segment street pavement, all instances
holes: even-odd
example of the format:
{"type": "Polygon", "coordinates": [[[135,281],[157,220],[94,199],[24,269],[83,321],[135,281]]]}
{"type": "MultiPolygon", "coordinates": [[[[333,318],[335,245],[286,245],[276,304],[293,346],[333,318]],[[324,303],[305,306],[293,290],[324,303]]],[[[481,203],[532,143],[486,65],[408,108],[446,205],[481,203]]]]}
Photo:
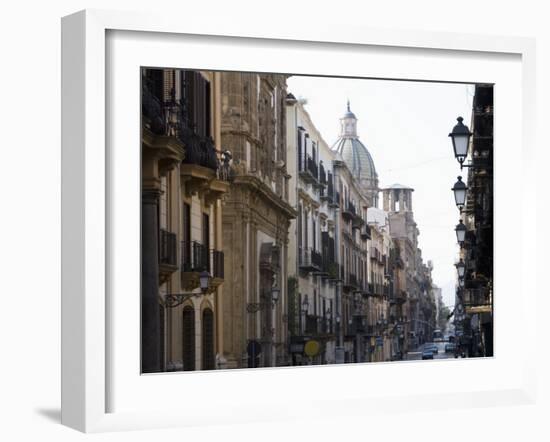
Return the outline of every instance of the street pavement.
{"type": "MultiPolygon", "coordinates": [[[[443,359],[454,358],[454,352],[445,353],[445,345],[449,342],[435,342],[438,349],[438,353],[434,355],[434,359],[443,359]]],[[[422,360],[422,352],[426,344],[423,344],[415,350],[407,353],[406,360],[422,360]]]]}

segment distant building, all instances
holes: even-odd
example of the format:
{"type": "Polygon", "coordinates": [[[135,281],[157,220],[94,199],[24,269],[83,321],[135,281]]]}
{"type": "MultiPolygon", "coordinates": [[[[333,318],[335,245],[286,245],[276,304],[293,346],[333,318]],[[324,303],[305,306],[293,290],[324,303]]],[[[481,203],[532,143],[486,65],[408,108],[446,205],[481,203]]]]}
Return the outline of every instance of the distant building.
{"type": "Polygon", "coordinates": [[[340,193],[336,190],[333,167],[334,154],[329,148],[313,124],[309,115],[301,103],[290,94],[287,98],[287,150],[289,181],[289,202],[297,212],[297,218],[291,221],[289,239],[289,278],[295,283],[295,287],[289,291],[289,326],[293,365],[337,363],[338,329],[341,314],[341,286],[338,282],[340,272],[337,246],[338,234],[338,210],[340,206],[340,193]],[[305,354],[305,345],[310,341],[319,343],[319,351],[315,355],[305,354]]]}
{"type": "Polygon", "coordinates": [[[413,350],[427,340],[431,340],[431,335],[435,327],[435,304],[432,300],[431,285],[431,266],[424,264],[421,251],[418,247],[418,236],[420,232],[414,219],[412,199],[413,188],[399,184],[395,184],[383,189],[383,209],[388,211],[390,231],[395,250],[399,250],[399,256],[393,256],[393,262],[399,264],[394,266],[399,282],[396,295],[396,303],[399,308],[399,317],[403,319],[401,328],[404,332],[403,346],[404,350],[413,350]],[[403,294],[407,299],[402,299],[403,294]]]}

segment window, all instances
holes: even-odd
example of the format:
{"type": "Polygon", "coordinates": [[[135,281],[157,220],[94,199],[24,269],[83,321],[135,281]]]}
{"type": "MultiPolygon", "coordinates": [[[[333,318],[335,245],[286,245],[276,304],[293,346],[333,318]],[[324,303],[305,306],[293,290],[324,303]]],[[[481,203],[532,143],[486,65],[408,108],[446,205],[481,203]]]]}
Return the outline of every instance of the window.
{"type": "Polygon", "coordinates": [[[203,311],[202,320],[202,370],[213,370],[215,367],[214,333],[214,317],[213,313],[211,309],[208,308],[203,311]]]}
{"type": "Polygon", "coordinates": [[[183,70],[181,74],[182,93],[181,100],[184,121],[187,126],[196,132],[196,134],[202,137],[207,137],[211,135],[210,125],[211,125],[210,83],[197,71],[191,71],[183,70]]]}
{"type": "Polygon", "coordinates": [[[195,313],[193,307],[187,306],[183,308],[182,329],[182,343],[183,349],[182,349],[183,371],[191,371],[195,370],[195,313]]]}
{"type": "Polygon", "coordinates": [[[183,261],[182,264],[184,267],[191,264],[191,206],[185,202],[183,205],[183,248],[182,257],[183,261]]]}

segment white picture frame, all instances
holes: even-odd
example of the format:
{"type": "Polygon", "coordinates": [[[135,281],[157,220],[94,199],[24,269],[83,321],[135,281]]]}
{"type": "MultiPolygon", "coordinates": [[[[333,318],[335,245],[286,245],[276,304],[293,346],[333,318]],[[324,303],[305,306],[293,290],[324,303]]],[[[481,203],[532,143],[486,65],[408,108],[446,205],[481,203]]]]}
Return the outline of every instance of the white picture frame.
{"type": "MultiPolygon", "coordinates": [[[[519,64],[521,73],[520,109],[514,114],[522,116],[511,136],[522,146],[518,151],[525,186],[514,189],[512,196],[522,200],[519,225],[520,241],[514,246],[523,263],[527,262],[528,244],[533,244],[535,234],[528,221],[535,218],[536,197],[533,174],[529,175],[534,159],[535,46],[533,40],[524,38],[403,31],[399,32],[339,26],[297,27],[281,24],[233,28],[230,23],[197,19],[184,24],[174,17],[122,12],[87,10],[65,17],[62,22],[62,316],[62,423],[85,432],[92,432],[208,424],[213,417],[218,422],[242,422],[292,418],[298,416],[322,416],[324,406],[338,400],[340,414],[368,414],[377,411],[397,412],[407,410],[410,404],[426,409],[468,407],[474,399],[478,405],[490,406],[505,403],[533,403],[536,389],[534,361],[520,361],[511,369],[509,379],[495,381],[489,389],[457,387],[456,391],[439,393],[435,390],[423,395],[413,391],[389,391],[386,395],[355,387],[353,394],[332,392],[324,397],[313,396],[308,400],[309,408],[304,411],[303,402],[284,404],[279,396],[261,407],[246,397],[232,405],[231,413],[221,409],[230,403],[220,400],[205,416],[207,404],[197,402],[193,409],[174,409],[167,399],[165,408],[152,401],[149,394],[163,394],[184,378],[176,376],[142,376],[145,402],[157,404],[148,410],[146,403],[134,409],[113,407],[109,397],[116,387],[113,383],[113,359],[110,328],[113,319],[108,291],[112,288],[109,271],[112,258],[109,246],[114,230],[109,228],[113,199],[109,192],[113,170],[109,148],[113,134],[106,131],[106,121],[113,116],[108,106],[109,82],[108,57],[119,52],[109,52],[108,35],[138,33],[139,38],[173,39],[195,36],[238,39],[256,46],[266,42],[273,47],[293,45],[326,51],[329,46],[335,51],[367,48],[382,55],[390,51],[406,52],[419,51],[435,59],[451,54],[469,54],[482,65],[485,54],[507,57],[519,64]]],[[[251,388],[257,388],[270,377],[299,386],[306,380],[303,369],[264,369],[246,375],[251,388]]],[[[192,374],[198,389],[209,385],[219,393],[224,383],[244,389],[244,369],[234,372],[192,374]]],[[[365,374],[365,364],[352,366],[316,367],[306,375],[315,382],[332,378],[345,369],[348,388],[365,374]]],[[[535,303],[536,283],[535,278],[520,278],[516,286],[504,290],[517,290],[518,310],[526,310],[535,303]]],[[[426,376],[427,365],[407,364],[373,364],[368,373],[377,375],[383,371],[399,372],[406,369],[414,376],[426,376]]],[[[500,357],[497,348],[495,359],[484,361],[453,361],[448,370],[481,370],[484,366],[495,369],[500,361],[508,361],[502,352],[500,357]]],[[[526,346],[534,346],[536,324],[523,322],[526,346]]],[[[402,78],[384,72],[383,65],[375,76],[382,78],[402,78]]],[[[419,70],[415,79],[438,80],[435,66],[433,78],[424,78],[419,70]]],[[[464,81],[479,82],[479,73],[473,74],[464,81]]],[[[504,146],[506,140],[500,139],[497,125],[495,140],[504,146]]],[[[239,67],[237,59],[234,66],[228,60],[222,68],[239,67]]],[[[496,223],[507,214],[496,211],[496,223]]],[[[139,364],[129,378],[139,376],[139,364]]],[[[519,271],[524,275],[528,268],[522,264],[519,271]]],[[[494,339],[499,340],[498,327],[494,339]]]]}

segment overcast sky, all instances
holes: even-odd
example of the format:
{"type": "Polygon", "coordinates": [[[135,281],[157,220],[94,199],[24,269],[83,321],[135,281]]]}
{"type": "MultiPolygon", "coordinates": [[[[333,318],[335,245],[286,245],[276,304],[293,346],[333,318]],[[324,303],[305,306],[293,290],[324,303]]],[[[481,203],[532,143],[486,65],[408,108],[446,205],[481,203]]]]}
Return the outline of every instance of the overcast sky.
{"type": "Polygon", "coordinates": [[[358,119],[358,132],[360,139],[372,155],[379,178],[381,188],[397,183],[414,188],[413,197],[414,217],[420,231],[419,243],[425,261],[432,260],[434,265],[433,281],[443,289],[443,301],[450,306],[454,304],[454,292],[456,271],[454,267],[458,254],[458,248],[454,228],[460,218],[451,189],[461,171],[453,154],[449,133],[456,122],[456,116],[462,116],[469,127],[474,85],[357,79],[348,79],[294,76],[288,79],[288,88],[296,97],[307,99],[306,110],[330,147],[336,141],[339,131],[339,119],[346,111],[346,100],[350,99],[350,107],[358,119]]]}

